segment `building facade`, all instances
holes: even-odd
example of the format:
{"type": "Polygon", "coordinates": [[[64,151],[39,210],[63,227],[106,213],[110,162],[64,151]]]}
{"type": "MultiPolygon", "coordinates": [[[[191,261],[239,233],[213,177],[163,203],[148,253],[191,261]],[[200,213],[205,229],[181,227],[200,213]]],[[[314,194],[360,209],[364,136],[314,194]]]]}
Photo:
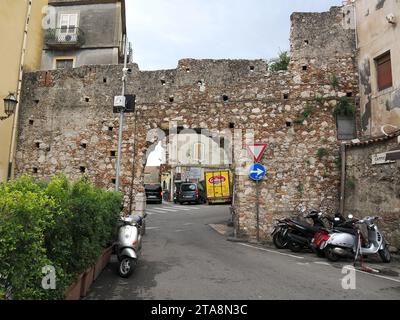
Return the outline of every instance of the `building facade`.
{"type": "Polygon", "coordinates": [[[124,54],[124,39],[126,31],[125,0],[50,0],[47,14],[50,22],[44,36],[44,43],[41,66],[41,70],[46,70],[78,67],[84,65],[117,64],[123,62],[124,54]]]}
{"type": "Polygon", "coordinates": [[[390,132],[400,128],[400,1],[396,0],[375,1],[367,0],[356,0],[354,3],[356,15],[356,20],[358,59],[360,78],[360,96],[362,137],[372,137],[381,135],[385,132],[390,132]]]}
{"type": "MultiPolygon", "coordinates": [[[[20,100],[19,89],[19,84],[22,79],[22,72],[30,72],[40,69],[41,59],[41,52],[43,45],[42,18],[42,10],[47,4],[47,0],[35,0],[31,1],[25,0],[2,0],[0,3],[0,40],[2,44],[0,47],[0,68],[1,72],[0,77],[0,116],[3,116],[3,99],[11,92],[15,94],[18,101],[20,100]]],[[[13,132],[16,133],[17,127],[17,120],[15,114],[0,122],[0,181],[6,180],[9,173],[10,152],[12,157],[13,151],[9,148],[15,148],[15,144],[11,147],[13,132]]]]}

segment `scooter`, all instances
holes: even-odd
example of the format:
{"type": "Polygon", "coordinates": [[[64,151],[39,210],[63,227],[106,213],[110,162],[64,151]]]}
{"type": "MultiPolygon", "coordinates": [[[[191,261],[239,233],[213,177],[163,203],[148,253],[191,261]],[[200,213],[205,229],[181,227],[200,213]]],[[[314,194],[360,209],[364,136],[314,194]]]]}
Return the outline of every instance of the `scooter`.
{"type": "Polygon", "coordinates": [[[337,232],[333,231],[327,241],[322,242],[319,248],[324,251],[326,257],[331,261],[337,261],[342,257],[351,257],[356,261],[358,256],[372,255],[377,253],[381,256],[382,261],[386,263],[390,262],[391,258],[389,247],[383,236],[379,231],[375,222],[380,218],[378,217],[370,217],[368,216],[361,220],[353,219],[353,215],[349,215],[349,219],[351,219],[353,223],[353,229],[346,232],[337,232]],[[368,233],[368,239],[365,240],[358,225],[360,225],[365,223],[368,233]]]}
{"type": "MultiPolygon", "coordinates": [[[[271,233],[273,240],[274,244],[278,249],[282,249],[288,247],[294,251],[301,248],[304,245],[296,246],[295,241],[288,241],[293,239],[297,235],[302,235],[310,233],[313,234],[320,228],[325,225],[321,219],[322,213],[315,210],[311,210],[305,218],[313,219],[313,226],[307,223],[299,221],[299,219],[285,218],[277,220],[277,222],[274,227],[271,233]]],[[[306,209],[302,208],[299,212],[304,215],[306,209]]],[[[303,242],[302,238],[299,242],[303,242]]]]}
{"type": "Polygon", "coordinates": [[[144,233],[144,219],[139,216],[130,216],[128,217],[121,217],[119,222],[118,237],[118,241],[116,245],[116,253],[119,261],[118,272],[119,275],[124,278],[128,278],[133,272],[137,264],[137,260],[140,255],[142,244],[142,237],[144,233]]]}

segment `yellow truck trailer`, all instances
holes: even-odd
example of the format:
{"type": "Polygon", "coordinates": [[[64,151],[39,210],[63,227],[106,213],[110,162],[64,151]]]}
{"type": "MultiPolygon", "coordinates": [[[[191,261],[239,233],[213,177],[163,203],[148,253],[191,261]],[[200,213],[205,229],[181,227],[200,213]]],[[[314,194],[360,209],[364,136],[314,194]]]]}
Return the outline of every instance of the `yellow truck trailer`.
{"type": "Polygon", "coordinates": [[[209,204],[218,203],[231,203],[232,199],[231,184],[231,174],[229,170],[221,170],[217,171],[213,171],[205,172],[206,194],[207,200],[209,204]]]}

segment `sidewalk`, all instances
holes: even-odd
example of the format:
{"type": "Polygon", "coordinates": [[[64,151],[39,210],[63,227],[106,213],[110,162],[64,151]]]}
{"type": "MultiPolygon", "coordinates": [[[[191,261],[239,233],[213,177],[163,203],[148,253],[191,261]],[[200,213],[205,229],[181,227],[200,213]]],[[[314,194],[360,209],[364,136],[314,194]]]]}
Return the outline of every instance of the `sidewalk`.
{"type": "MultiPolygon", "coordinates": [[[[392,253],[392,261],[389,263],[383,263],[378,255],[371,256],[365,259],[364,260],[364,266],[374,269],[370,272],[382,275],[393,277],[400,278],[400,255],[392,253]]],[[[288,249],[284,249],[282,250],[276,249],[272,242],[258,242],[252,239],[248,240],[249,239],[235,238],[233,236],[233,227],[229,227],[225,222],[225,224],[221,223],[222,224],[209,224],[210,227],[218,233],[226,238],[227,241],[248,243],[261,248],[266,248],[282,252],[288,251],[288,249]]],[[[350,259],[343,259],[338,262],[329,264],[334,266],[341,267],[347,264],[352,265],[353,261],[350,259]]],[[[308,256],[312,259],[324,259],[322,258],[318,258],[314,253],[303,251],[305,252],[296,253],[297,255],[308,256]]],[[[360,269],[359,264],[356,269],[360,269]]]]}

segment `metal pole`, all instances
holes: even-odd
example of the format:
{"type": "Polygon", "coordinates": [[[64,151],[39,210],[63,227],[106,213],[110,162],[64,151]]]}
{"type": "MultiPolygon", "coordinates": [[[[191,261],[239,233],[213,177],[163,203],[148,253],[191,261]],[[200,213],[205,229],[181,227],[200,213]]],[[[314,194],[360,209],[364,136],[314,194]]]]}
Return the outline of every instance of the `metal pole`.
{"type": "MultiPolygon", "coordinates": [[[[120,112],[119,126],[118,145],[117,159],[116,170],[116,178],[115,191],[119,192],[120,176],[120,170],[121,154],[122,144],[123,124],[125,107],[121,107],[120,112]]],[[[122,82],[122,96],[125,96],[126,85],[127,71],[127,38],[125,34],[124,37],[124,64],[122,82]]]]}
{"type": "Polygon", "coordinates": [[[257,241],[258,243],[260,239],[259,234],[260,233],[259,226],[259,180],[257,180],[256,183],[256,221],[257,237],[257,241]]]}
{"type": "Polygon", "coordinates": [[[344,144],[342,144],[340,148],[341,152],[341,177],[340,196],[340,204],[339,211],[342,216],[344,213],[344,204],[345,190],[346,170],[346,145],[344,144]]]}

